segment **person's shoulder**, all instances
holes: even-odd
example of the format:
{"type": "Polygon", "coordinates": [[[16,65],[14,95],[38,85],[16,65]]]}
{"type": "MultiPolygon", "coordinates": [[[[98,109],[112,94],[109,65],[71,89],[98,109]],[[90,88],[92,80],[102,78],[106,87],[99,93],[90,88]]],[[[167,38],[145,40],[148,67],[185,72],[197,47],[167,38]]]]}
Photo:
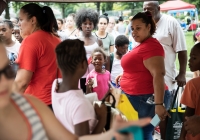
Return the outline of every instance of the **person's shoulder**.
{"type": "Polygon", "coordinates": [[[197,78],[194,78],[190,80],[187,82],[187,86],[194,86],[196,88],[200,88],[199,85],[200,81],[200,77],[195,77],[197,78]]]}
{"type": "Polygon", "coordinates": [[[107,35],[109,38],[113,38],[113,35],[111,33],[107,33],[107,35]]]}
{"type": "Polygon", "coordinates": [[[170,23],[178,23],[177,19],[176,19],[172,16],[165,14],[162,15],[164,20],[170,23]]]}

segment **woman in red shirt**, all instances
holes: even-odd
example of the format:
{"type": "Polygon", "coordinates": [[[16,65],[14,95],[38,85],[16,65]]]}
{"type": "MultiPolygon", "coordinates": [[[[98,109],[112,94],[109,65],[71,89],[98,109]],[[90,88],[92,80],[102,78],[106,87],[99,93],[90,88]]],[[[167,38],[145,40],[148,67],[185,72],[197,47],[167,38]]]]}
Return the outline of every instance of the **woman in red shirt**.
{"type": "Polygon", "coordinates": [[[56,33],[57,28],[58,29],[55,17],[51,8],[46,6],[42,7],[36,4],[32,3],[26,5],[22,7],[19,13],[19,17],[20,21],[19,23],[22,37],[24,38],[20,48],[19,55],[17,62],[20,66],[20,68],[17,73],[16,79],[15,80],[18,86],[20,93],[30,94],[36,97],[42,101],[51,108],[51,87],[53,82],[56,78],[56,74],[57,68],[55,50],[56,46],[61,42],[56,33]]]}
{"type": "MultiPolygon", "coordinates": [[[[156,39],[152,37],[156,29],[156,27],[151,15],[148,11],[144,13],[142,12],[137,14],[133,17],[131,25],[132,31],[132,35],[136,42],[139,42],[140,44],[130,52],[123,57],[121,61],[122,66],[124,71],[120,81],[120,85],[122,89],[126,94],[134,108],[138,111],[139,118],[148,117],[146,116],[153,117],[156,113],[160,118],[161,120],[165,120],[166,116],[169,115],[164,106],[163,107],[164,101],[164,94],[165,88],[164,77],[165,73],[164,60],[164,51],[160,43],[156,39]],[[154,103],[149,100],[154,97],[154,103]]],[[[143,128],[144,132],[144,136],[145,140],[152,140],[152,133],[154,129],[153,125],[149,125],[143,128]]]]}

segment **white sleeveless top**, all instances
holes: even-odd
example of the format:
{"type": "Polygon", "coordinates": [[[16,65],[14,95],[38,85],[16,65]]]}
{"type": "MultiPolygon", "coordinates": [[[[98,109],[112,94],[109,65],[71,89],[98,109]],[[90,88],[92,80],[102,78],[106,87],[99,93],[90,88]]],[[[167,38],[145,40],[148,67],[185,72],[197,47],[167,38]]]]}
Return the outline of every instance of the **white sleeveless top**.
{"type": "Polygon", "coordinates": [[[114,84],[115,82],[115,78],[124,71],[123,70],[123,69],[121,65],[121,60],[120,60],[116,58],[115,59],[115,55],[114,58],[111,72],[111,80],[114,84]]]}
{"type": "MultiPolygon", "coordinates": [[[[83,47],[85,47],[87,60],[91,57],[92,53],[95,49],[99,47],[98,43],[96,41],[94,44],[86,46],[83,47]]],[[[88,67],[88,69],[85,74],[82,78],[86,78],[86,77],[90,72],[90,70],[91,72],[94,68],[93,64],[89,64],[88,67]]]]}

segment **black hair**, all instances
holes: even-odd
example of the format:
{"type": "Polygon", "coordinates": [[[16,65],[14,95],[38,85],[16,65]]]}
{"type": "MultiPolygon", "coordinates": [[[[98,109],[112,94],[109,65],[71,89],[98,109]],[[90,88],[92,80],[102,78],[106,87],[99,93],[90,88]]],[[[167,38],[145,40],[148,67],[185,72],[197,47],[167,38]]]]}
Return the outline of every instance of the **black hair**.
{"type": "Polygon", "coordinates": [[[64,24],[63,19],[58,18],[57,20],[61,22],[61,24],[64,24]]]}
{"type": "Polygon", "coordinates": [[[193,35],[193,41],[196,42],[197,41],[196,34],[195,32],[193,35]]]}
{"type": "Polygon", "coordinates": [[[99,47],[95,49],[94,50],[92,54],[92,58],[94,55],[94,53],[98,52],[102,54],[105,60],[107,59],[107,56],[105,52],[102,48],[99,47]]]}
{"type": "Polygon", "coordinates": [[[123,17],[121,15],[119,18],[119,21],[123,21],[123,17]]]}
{"type": "Polygon", "coordinates": [[[58,25],[57,24],[56,19],[51,8],[47,6],[41,7],[38,5],[34,3],[29,3],[31,4],[28,4],[22,7],[23,12],[28,14],[28,19],[30,19],[35,16],[37,20],[38,24],[39,27],[43,30],[47,32],[52,33],[57,36],[55,33],[58,29],[58,25]]]}
{"type": "Polygon", "coordinates": [[[12,29],[14,28],[12,27],[14,27],[12,22],[10,20],[6,19],[5,19],[1,21],[0,22],[1,23],[8,25],[9,28],[12,29]]]}
{"type": "Polygon", "coordinates": [[[150,34],[153,35],[154,34],[156,30],[156,26],[155,22],[152,17],[151,13],[148,11],[144,12],[140,12],[135,15],[132,20],[133,21],[137,19],[142,19],[142,22],[146,24],[146,25],[150,24],[151,25],[150,34]]]}
{"type": "Polygon", "coordinates": [[[200,53],[200,43],[195,44],[192,48],[193,50],[193,48],[197,48],[199,52],[197,53],[200,53]]]}
{"type": "Polygon", "coordinates": [[[66,40],[62,42],[57,46],[55,50],[56,54],[57,60],[58,65],[62,72],[67,73],[75,74],[73,73],[77,70],[77,65],[82,62],[85,61],[87,62],[86,53],[84,46],[84,42],[78,39],[72,39],[74,40],[68,39],[66,39],[66,40]]]}
{"type": "Polygon", "coordinates": [[[104,15],[99,16],[99,21],[101,18],[105,18],[107,21],[108,24],[109,22],[108,14],[106,13],[102,14],[104,15]]]}
{"type": "Polygon", "coordinates": [[[115,44],[117,47],[121,47],[127,44],[129,44],[129,42],[128,38],[124,35],[120,35],[116,37],[118,38],[115,39],[115,44]]]}
{"type": "Polygon", "coordinates": [[[98,22],[98,13],[95,11],[91,9],[82,9],[77,12],[75,20],[77,28],[80,30],[83,30],[81,29],[82,23],[86,21],[86,19],[88,19],[93,23],[94,27],[94,29],[96,29],[98,22]]]}

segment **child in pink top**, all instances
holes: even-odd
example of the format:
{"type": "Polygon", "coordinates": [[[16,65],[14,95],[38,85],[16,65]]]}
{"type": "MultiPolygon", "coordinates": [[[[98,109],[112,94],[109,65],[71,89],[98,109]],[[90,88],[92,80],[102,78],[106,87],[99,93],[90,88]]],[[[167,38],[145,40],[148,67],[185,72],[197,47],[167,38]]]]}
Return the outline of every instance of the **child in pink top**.
{"type": "Polygon", "coordinates": [[[99,100],[102,100],[105,95],[109,90],[109,86],[108,81],[110,81],[110,72],[104,69],[103,68],[104,63],[105,65],[106,59],[106,55],[104,51],[100,48],[96,48],[92,54],[92,64],[94,65],[95,69],[90,72],[87,76],[86,81],[87,89],[87,93],[89,93],[96,92],[99,100]]]}
{"type": "Polygon", "coordinates": [[[67,129],[72,133],[80,136],[90,134],[97,134],[102,133],[104,126],[105,128],[107,113],[107,109],[105,105],[101,105],[100,107],[95,103],[94,109],[92,104],[86,99],[82,90],[78,88],[79,79],[84,75],[86,71],[88,66],[87,62],[86,53],[84,46],[84,42],[77,39],[73,40],[68,39],[60,43],[56,48],[56,54],[57,58],[58,66],[62,74],[62,79],[54,80],[52,88],[52,104],[55,116],[63,125],[67,129]]]}

